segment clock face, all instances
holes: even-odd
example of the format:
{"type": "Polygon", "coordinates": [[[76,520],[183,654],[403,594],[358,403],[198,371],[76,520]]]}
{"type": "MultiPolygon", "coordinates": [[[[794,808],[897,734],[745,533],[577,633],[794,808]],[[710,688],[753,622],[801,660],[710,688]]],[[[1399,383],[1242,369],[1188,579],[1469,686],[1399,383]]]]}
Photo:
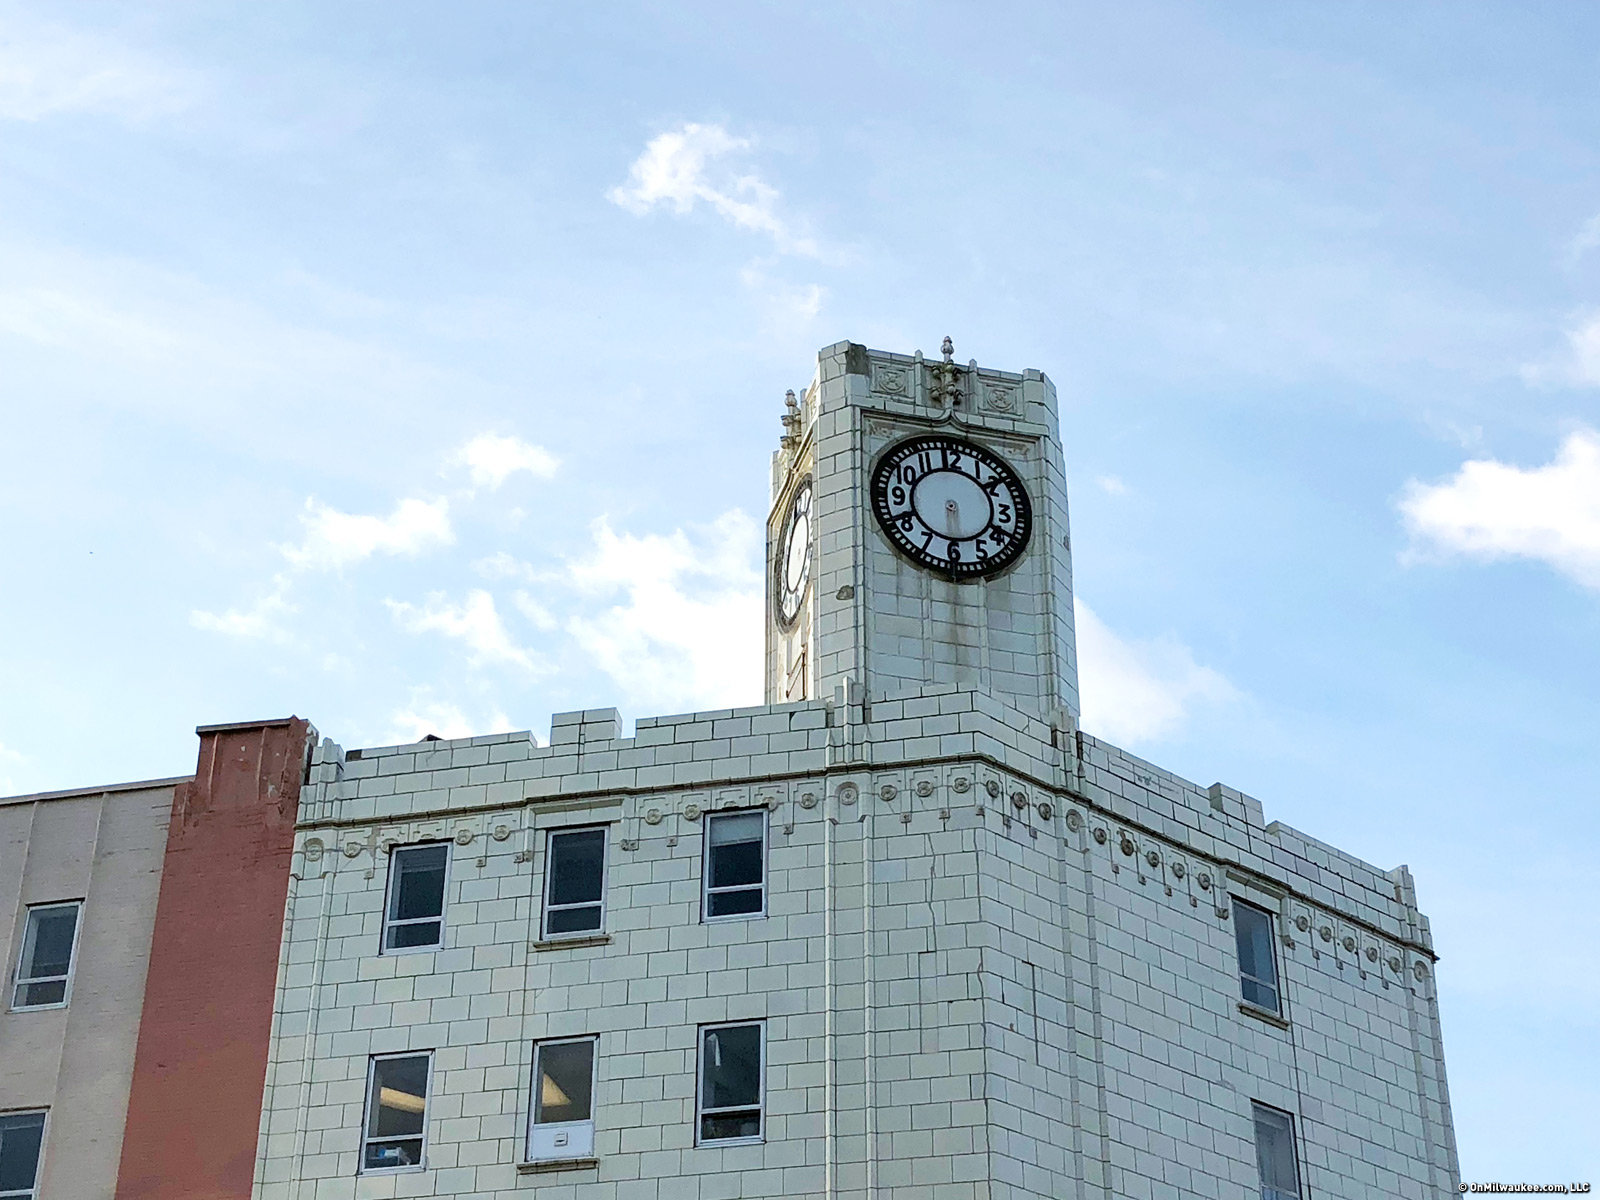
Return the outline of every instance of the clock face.
{"type": "Polygon", "coordinates": [[[1026,548],[1031,532],[1031,502],[1017,473],[998,454],[955,436],[934,435],[909,438],[886,450],[873,471],[870,494],[873,510],[883,531],[901,554],[918,564],[957,579],[983,578],[996,574],[1014,562],[1026,548]]]}
{"type": "Polygon", "coordinates": [[[792,626],[797,618],[809,579],[813,540],[812,525],[813,488],[809,475],[797,486],[780,530],[773,565],[773,593],[778,621],[785,628],[792,626]]]}

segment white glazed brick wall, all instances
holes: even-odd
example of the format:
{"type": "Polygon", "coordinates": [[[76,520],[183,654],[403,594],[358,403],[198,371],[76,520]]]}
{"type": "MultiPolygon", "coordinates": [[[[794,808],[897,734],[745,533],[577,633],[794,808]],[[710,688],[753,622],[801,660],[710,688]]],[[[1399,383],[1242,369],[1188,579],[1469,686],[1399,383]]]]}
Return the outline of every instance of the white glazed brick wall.
{"type": "Polygon", "coordinates": [[[933,688],[873,705],[808,703],[645,720],[624,740],[614,710],[558,715],[545,748],[521,734],[369,750],[357,759],[324,742],[303,799],[264,1109],[256,1195],[265,1200],[391,1196],[555,1197],[559,1200],[713,1200],[784,1196],[950,1200],[1254,1196],[1257,1184],[1250,1107],[1255,1099],[1295,1113],[1307,1195],[1323,1200],[1454,1195],[1457,1179],[1427,931],[1405,868],[1385,873],[1263,818],[1258,802],[1219,785],[1204,791],[1091,738],[1076,736],[980,692],[933,688]],[[532,1046],[539,1038],[598,1033],[597,1166],[519,1175],[529,1104],[532,1046]],[[694,1146],[696,1026],[745,1017],[768,1022],[767,1136],[760,1146],[694,1146]],[[427,1170],[405,1175],[356,1176],[368,1056],[423,1048],[435,1052],[427,1170]],[[607,944],[537,948],[545,830],[608,822],[607,944]],[[728,806],[765,806],[770,817],[769,915],[763,920],[699,923],[703,814],[728,806]],[[445,950],[389,957],[377,954],[389,843],[452,838],[445,950]],[[1287,1028],[1240,1012],[1229,893],[1277,912],[1287,1028]]]}

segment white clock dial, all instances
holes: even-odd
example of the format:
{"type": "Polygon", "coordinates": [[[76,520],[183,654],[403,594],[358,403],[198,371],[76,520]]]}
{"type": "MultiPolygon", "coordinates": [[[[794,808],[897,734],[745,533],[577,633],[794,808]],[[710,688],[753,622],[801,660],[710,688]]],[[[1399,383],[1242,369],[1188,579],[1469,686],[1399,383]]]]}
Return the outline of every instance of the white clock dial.
{"type": "Polygon", "coordinates": [[[813,549],[812,518],[813,488],[808,475],[796,488],[780,529],[773,565],[773,594],[778,622],[784,629],[792,626],[797,618],[808,583],[813,549]]]}

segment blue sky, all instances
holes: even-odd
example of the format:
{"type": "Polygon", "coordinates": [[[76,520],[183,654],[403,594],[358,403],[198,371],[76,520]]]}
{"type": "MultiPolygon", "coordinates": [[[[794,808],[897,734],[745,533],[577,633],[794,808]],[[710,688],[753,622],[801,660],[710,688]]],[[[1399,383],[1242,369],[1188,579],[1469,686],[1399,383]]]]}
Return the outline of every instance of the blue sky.
{"type": "Polygon", "coordinates": [[[627,717],[760,701],[761,524],[784,389],[805,385],[817,347],[845,338],[904,353],[954,337],[958,360],[1047,371],[1060,387],[1072,502],[1086,726],[1204,785],[1217,778],[1259,797],[1275,817],[1383,866],[1410,863],[1441,954],[1442,1009],[1464,1179],[1545,1183],[1600,1175],[1600,919],[1595,888],[1600,648],[1600,10],[1578,5],[819,5],[284,5],[0,6],[0,493],[8,537],[0,604],[0,791],[19,792],[191,771],[195,724],[298,713],[347,746],[521,727],[545,735],[550,711],[616,704],[627,717]]]}

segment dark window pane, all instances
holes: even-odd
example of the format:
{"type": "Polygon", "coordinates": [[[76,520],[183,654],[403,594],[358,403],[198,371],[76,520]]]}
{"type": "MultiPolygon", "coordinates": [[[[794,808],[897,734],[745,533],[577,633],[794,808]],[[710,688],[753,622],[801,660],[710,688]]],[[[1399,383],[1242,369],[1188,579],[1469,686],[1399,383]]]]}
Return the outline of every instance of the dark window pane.
{"type": "Polygon", "coordinates": [[[378,1060],[374,1063],[372,1091],[369,1102],[369,1137],[384,1138],[421,1134],[423,1130],[429,1066],[427,1057],[414,1057],[378,1060]]]}
{"type": "Polygon", "coordinates": [[[393,869],[397,873],[390,901],[390,919],[397,919],[442,916],[447,850],[445,845],[431,845],[394,851],[393,869]]]}
{"type": "Polygon", "coordinates": [[[423,1142],[419,1139],[409,1139],[388,1142],[368,1143],[364,1165],[369,1169],[417,1165],[421,1162],[423,1142]]]}
{"type": "Polygon", "coordinates": [[[592,1116],[593,1040],[540,1045],[538,1053],[538,1073],[536,1097],[536,1123],[553,1123],[590,1120],[592,1116]]]}
{"type": "Polygon", "coordinates": [[[38,1113],[0,1115],[0,1191],[27,1191],[35,1185],[45,1114],[38,1113]]]}
{"type": "Polygon", "coordinates": [[[759,913],[762,907],[762,893],[760,887],[735,891],[713,893],[708,896],[708,915],[715,917],[723,916],[759,913]]]}
{"type": "Polygon", "coordinates": [[[18,1007],[60,1004],[65,1000],[66,982],[63,978],[46,982],[25,984],[19,987],[18,1007]]]}
{"type": "Polygon", "coordinates": [[[387,947],[391,949],[436,946],[441,941],[442,921],[421,921],[413,924],[389,927],[387,947]]]}
{"type": "Polygon", "coordinates": [[[597,904],[555,911],[548,914],[547,929],[548,934],[562,934],[578,932],[591,932],[601,929],[602,909],[597,904]]]}
{"type": "Polygon", "coordinates": [[[1278,999],[1276,990],[1255,980],[1247,978],[1241,980],[1243,999],[1251,1004],[1274,1013],[1279,1011],[1278,999]]]}
{"type": "Polygon", "coordinates": [[[24,972],[27,977],[36,978],[67,974],[70,964],[78,907],[71,906],[34,911],[30,914],[34,928],[30,959],[24,972]]]}
{"type": "MultiPolygon", "coordinates": [[[[1272,924],[1270,915],[1259,908],[1236,900],[1233,906],[1237,949],[1241,975],[1260,982],[1275,992],[1277,981],[1272,944],[1272,924]]],[[[1276,1001],[1269,1006],[1276,1010],[1276,1001]]]]}
{"type": "Polygon", "coordinates": [[[597,829],[552,835],[550,843],[550,885],[549,902],[553,905],[560,905],[596,902],[601,899],[605,834],[603,830],[597,829]]]}
{"type": "Polygon", "coordinates": [[[715,1109],[759,1104],[762,1030],[759,1024],[708,1029],[703,1035],[702,1109],[715,1109]]]}
{"type": "Polygon", "coordinates": [[[731,886],[758,884],[762,881],[762,844],[758,841],[712,847],[710,887],[715,888],[731,886]]]}
{"type": "Polygon", "coordinates": [[[1261,1106],[1254,1106],[1254,1119],[1259,1167],[1264,1197],[1274,1200],[1291,1200],[1299,1195],[1292,1125],[1289,1115],[1261,1106]]]}
{"type": "Polygon", "coordinates": [[[760,1115],[758,1109],[745,1113],[719,1114],[702,1117],[701,1141],[761,1136],[760,1115]]]}

